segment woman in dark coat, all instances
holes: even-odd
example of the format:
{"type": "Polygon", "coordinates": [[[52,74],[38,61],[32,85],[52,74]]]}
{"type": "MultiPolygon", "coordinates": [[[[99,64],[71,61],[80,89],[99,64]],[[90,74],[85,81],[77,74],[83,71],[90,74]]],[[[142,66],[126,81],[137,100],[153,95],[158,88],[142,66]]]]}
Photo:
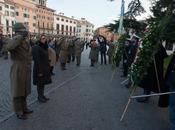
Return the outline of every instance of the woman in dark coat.
{"type": "Polygon", "coordinates": [[[43,35],[41,35],[39,42],[33,47],[32,52],[34,62],[33,73],[33,84],[36,85],[37,85],[38,99],[38,101],[44,103],[48,100],[50,100],[44,96],[44,89],[45,85],[50,84],[51,82],[51,77],[49,61],[48,54],[48,46],[46,42],[46,37],[43,33],[43,35]]]}

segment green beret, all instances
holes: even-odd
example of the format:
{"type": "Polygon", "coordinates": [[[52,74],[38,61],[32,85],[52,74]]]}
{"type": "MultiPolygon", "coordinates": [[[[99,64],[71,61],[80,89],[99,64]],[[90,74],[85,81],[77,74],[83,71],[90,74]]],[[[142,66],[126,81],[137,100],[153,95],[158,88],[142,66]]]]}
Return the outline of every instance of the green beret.
{"type": "Polygon", "coordinates": [[[13,26],[13,31],[17,32],[20,31],[27,31],[27,30],[26,26],[22,23],[15,23],[13,26]]]}

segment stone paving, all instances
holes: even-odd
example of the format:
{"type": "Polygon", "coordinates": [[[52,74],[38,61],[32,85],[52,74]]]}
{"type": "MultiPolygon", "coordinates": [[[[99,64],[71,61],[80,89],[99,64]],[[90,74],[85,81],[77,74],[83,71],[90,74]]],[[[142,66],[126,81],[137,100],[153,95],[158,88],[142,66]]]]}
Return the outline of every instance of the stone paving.
{"type": "MultiPolygon", "coordinates": [[[[5,60],[2,58],[0,58],[0,98],[0,122],[1,122],[7,119],[11,116],[13,115],[12,103],[12,99],[10,91],[10,77],[9,79],[10,67],[11,63],[10,59],[6,60],[5,60]]],[[[75,69],[75,64],[71,63],[72,64],[67,64],[67,67],[69,71],[62,71],[61,72],[60,67],[58,62],[54,70],[56,75],[52,77],[53,84],[46,86],[46,88],[45,92],[48,93],[52,91],[58,87],[59,87],[72,80],[72,78],[79,74],[81,70],[79,69],[75,69]]],[[[34,103],[37,99],[36,86],[32,86],[32,90],[31,94],[28,98],[28,100],[29,104],[30,104],[34,103]]]]}
{"type": "MultiPolygon", "coordinates": [[[[125,105],[128,99],[129,90],[124,87],[120,84],[124,79],[120,77],[120,70],[119,68],[114,76],[114,80],[111,81],[112,71],[110,65],[98,65],[93,68],[89,67],[89,62],[88,55],[89,51],[84,51],[82,59],[82,63],[80,67],[78,67],[73,63],[67,65],[68,70],[64,71],[61,71],[59,65],[56,65],[55,71],[56,75],[53,78],[53,83],[47,87],[46,91],[48,95],[51,99],[48,103],[44,104],[39,104],[37,101],[36,92],[36,88],[34,85],[32,88],[32,93],[29,98],[30,107],[34,110],[34,114],[31,115],[27,121],[22,121],[18,120],[13,114],[11,107],[10,87],[9,82],[9,72],[10,60],[6,60],[0,59],[0,75],[1,73],[0,82],[0,120],[4,122],[0,122],[0,130],[69,130],[165,130],[168,126],[168,113],[167,109],[162,109],[157,107],[157,98],[152,98],[148,104],[142,104],[138,103],[133,100],[132,101],[123,122],[119,121],[125,105]]],[[[135,95],[142,93],[142,90],[139,88],[135,95]]]]}

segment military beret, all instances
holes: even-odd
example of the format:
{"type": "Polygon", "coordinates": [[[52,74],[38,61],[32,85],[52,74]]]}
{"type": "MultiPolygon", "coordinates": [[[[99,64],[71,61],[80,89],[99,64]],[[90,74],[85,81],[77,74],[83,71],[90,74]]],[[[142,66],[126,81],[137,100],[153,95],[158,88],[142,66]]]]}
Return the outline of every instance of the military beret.
{"type": "Polygon", "coordinates": [[[16,32],[21,31],[27,31],[27,27],[22,23],[15,23],[13,26],[13,30],[16,32]]]}

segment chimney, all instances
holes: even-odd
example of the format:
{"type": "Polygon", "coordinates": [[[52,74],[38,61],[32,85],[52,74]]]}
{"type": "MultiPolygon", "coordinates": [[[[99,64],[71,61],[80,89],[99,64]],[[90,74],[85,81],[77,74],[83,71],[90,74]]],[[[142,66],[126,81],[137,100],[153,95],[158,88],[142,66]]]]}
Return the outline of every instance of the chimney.
{"type": "Polygon", "coordinates": [[[61,12],[58,14],[64,16],[64,13],[61,12]]]}
{"type": "Polygon", "coordinates": [[[83,21],[87,20],[85,18],[81,18],[82,22],[83,21]]]}

